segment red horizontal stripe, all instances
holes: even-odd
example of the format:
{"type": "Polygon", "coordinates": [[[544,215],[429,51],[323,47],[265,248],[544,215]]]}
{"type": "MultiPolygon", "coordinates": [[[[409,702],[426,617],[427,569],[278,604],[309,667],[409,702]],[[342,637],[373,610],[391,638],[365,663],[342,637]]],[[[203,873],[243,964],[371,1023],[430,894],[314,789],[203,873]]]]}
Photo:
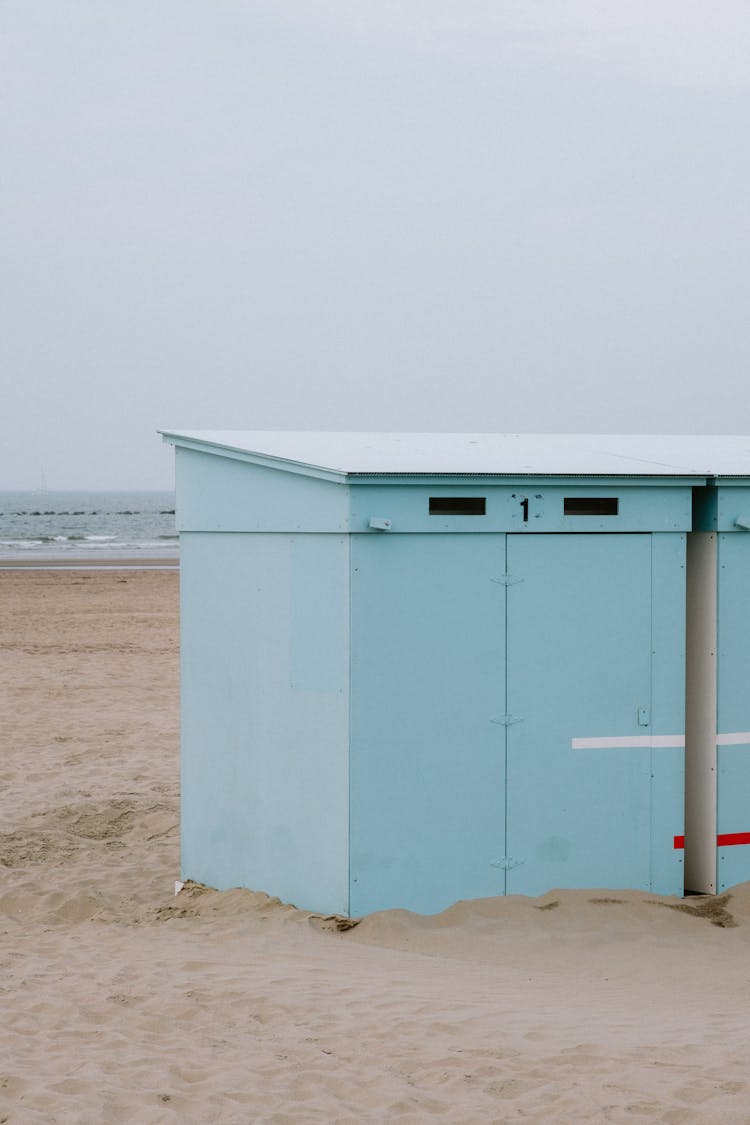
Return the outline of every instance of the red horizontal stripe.
{"type": "MultiPolygon", "coordinates": [[[[717,845],[721,847],[750,844],[750,832],[744,832],[740,833],[735,833],[721,834],[717,836],[717,845]]],[[[674,849],[684,849],[685,843],[685,839],[684,835],[674,836],[674,849]]]]}
{"type": "Polygon", "coordinates": [[[722,846],[745,845],[750,844],[750,832],[743,832],[739,833],[718,834],[717,841],[718,846],[722,846]]]}

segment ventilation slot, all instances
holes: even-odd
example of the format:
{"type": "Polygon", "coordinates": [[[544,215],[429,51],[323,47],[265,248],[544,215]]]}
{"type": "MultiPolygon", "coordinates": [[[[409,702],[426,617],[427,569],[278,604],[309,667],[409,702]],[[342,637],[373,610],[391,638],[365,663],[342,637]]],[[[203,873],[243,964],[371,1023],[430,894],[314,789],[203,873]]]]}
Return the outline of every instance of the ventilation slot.
{"type": "Polygon", "coordinates": [[[618,515],[619,499],[615,497],[564,497],[564,515],[569,516],[611,516],[618,515]]]}
{"type": "Polygon", "coordinates": [[[458,515],[481,516],[486,515],[486,497],[429,497],[429,515],[458,515]]]}

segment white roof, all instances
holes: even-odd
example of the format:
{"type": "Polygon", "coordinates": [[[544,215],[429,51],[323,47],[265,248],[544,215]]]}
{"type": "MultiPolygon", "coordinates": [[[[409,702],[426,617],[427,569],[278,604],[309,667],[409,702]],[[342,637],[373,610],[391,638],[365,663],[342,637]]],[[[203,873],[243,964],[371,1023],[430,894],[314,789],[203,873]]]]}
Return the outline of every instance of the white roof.
{"type": "Polygon", "coordinates": [[[424,475],[655,476],[727,476],[750,477],[750,436],[726,435],[655,435],[414,433],[289,431],[162,431],[165,439],[179,445],[212,447],[255,458],[277,460],[291,467],[348,475],[389,474],[424,475]]]}

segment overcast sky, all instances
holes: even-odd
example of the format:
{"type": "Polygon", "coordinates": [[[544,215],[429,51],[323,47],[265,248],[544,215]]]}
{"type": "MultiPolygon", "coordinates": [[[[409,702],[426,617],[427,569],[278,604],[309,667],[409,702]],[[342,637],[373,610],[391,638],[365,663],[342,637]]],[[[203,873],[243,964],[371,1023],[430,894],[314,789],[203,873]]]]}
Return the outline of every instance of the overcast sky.
{"type": "Polygon", "coordinates": [[[750,4],[743,0],[377,0],[0,0],[0,489],[87,487],[169,487],[174,453],[157,438],[156,428],[212,428],[672,432],[750,432],[750,4]]]}

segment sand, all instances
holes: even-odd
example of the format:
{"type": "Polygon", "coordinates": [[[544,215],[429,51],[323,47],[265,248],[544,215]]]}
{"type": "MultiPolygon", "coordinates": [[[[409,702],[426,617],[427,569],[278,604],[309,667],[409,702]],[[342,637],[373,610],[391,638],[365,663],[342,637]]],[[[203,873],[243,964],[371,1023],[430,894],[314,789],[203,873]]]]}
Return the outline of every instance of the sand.
{"type": "Polygon", "coordinates": [[[189,885],[175,898],[178,858],[178,635],[176,571],[1,571],[0,576],[1,763],[0,767],[0,1122],[502,1122],[750,1122],[750,886],[736,887],[723,901],[667,900],[633,891],[552,892],[540,899],[509,898],[462,903],[431,919],[397,911],[370,916],[349,930],[254,891],[217,892],[189,885]]]}

